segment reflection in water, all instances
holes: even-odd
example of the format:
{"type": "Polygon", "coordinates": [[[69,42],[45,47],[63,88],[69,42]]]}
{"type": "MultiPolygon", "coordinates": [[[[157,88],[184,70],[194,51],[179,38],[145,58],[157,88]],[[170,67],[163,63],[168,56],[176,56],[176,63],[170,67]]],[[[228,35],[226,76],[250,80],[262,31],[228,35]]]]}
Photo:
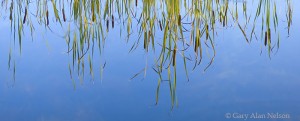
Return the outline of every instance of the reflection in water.
{"type": "MultiPolygon", "coordinates": [[[[238,28],[244,37],[246,43],[250,43],[254,40],[260,40],[263,46],[267,47],[270,58],[275,49],[279,49],[280,42],[279,21],[276,0],[246,1],[216,0],[187,0],[189,1],[173,0],[160,1],[146,0],[141,1],[135,0],[108,0],[104,1],[84,0],[79,0],[67,1],[61,0],[15,1],[3,0],[1,6],[2,16],[9,18],[11,31],[13,36],[10,46],[8,61],[8,68],[12,70],[15,78],[16,67],[13,53],[14,54],[18,53],[13,47],[18,46],[19,53],[22,53],[22,44],[24,31],[30,31],[31,37],[34,38],[35,28],[42,26],[47,30],[65,39],[68,49],[66,52],[72,59],[69,64],[69,69],[70,75],[75,87],[75,81],[74,76],[78,76],[80,81],[83,82],[86,71],[93,79],[94,75],[93,57],[97,54],[101,55],[104,50],[106,40],[108,33],[114,29],[120,29],[120,36],[125,36],[128,43],[132,42],[130,52],[142,46],[146,54],[153,50],[155,57],[155,63],[150,68],[156,72],[159,78],[158,82],[156,98],[156,104],[158,101],[161,81],[167,81],[169,84],[172,106],[177,105],[176,96],[177,73],[178,59],[182,60],[187,79],[189,79],[189,70],[186,65],[190,62],[194,63],[193,70],[204,61],[208,63],[204,69],[205,72],[213,63],[216,56],[215,39],[221,29],[232,27],[238,28]],[[66,33],[58,33],[57,25],[66,33]],[[204,57],[207,52],[208,57],[204,57]]],[[[292,4],[290,0],[285,1],[286,22],[287,30],[289,35],[292,22],[292,4]]],[[[148,69],[148,65],[138,73],[131,78],[133,79],[141,74],[145,74],[148,69]]],[[[102,74],[107,62],[103,61],[101,64],[100,76],[102,74]]]]}

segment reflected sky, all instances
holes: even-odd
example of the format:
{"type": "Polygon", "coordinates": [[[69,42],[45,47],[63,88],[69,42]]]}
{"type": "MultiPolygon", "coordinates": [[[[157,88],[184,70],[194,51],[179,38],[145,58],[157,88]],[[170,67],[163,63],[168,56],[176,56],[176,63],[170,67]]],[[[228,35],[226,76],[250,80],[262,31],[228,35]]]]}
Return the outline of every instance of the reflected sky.
{"type": "MultiPolygon", "coordinates": [[[[155,93],[158,79],[157,74],[149,70],[145,79],[139,79],[129,80],[133,75],[145,66],[146,58],[151,65],[153,59],[151,55],[147,56],[141,48],[128,54],[131,45],[112,35],[118,34],[118,29],[112,30],[109,34],[105,49],[104,60],[100,58],[95,58],[95,72],[99,72],[100,68],[97,62],[107,61],[107,67],[105,68],[103,80],[101,81],[99,74],[95,74],[95,81],[85,80],[83,84],[77,83],[75,90],[69,76],[68,67],[69,58],[66,53],[67,48],[64,40],[49,33],[43,36],[42,34],[36,34],[36,40],[32,41],[29,35],[24,37],[22,55],[16,55],[17,73],[16,82],[11,82],[12,72],[7,70],[7,59],[9,51],[8,41],[11,37],[9,31],[3,31],[3,36],[0,45],[1,50],[0,55],[1,78],[0,85],[0,114],[1,120],[8,121],[21,121],[26,120],[49,121],[130,121],[148,120],[151,121],[165,121],[169,120],[176,121],[191,121],[206,120],[212,121],[231,120],[224,117],[225,113],[277,113],[275,112],[291,114],[291,120],[300,120],[300,96],[299,92],[300,80],[299,75],[300,63],[300,44],[298,30],[300,25],[299,21],[300,9],[294,6],[294,17],[293,24],[291,28],[291,36],[287,37],[286,28],[279,28],[283,32],[279,51],[269,59],[266,47],[261,48],[261,41],[252,41],[250,45],[246,43],[243,36],[237,28],[230,28],[222,30],[216,40],[216,46],[217,56],[212,66],[206,72],[202,72],[206,65],[202,65],[190,72],[190,81],[188,82],[185,76],[183,67],[179,67],[178,71],[177,94],[179,105],[173,110],[171,110],[169,88],[167,82],[162,82],[159,105],[155,106],[155,93]],[[46,37],[47,40],[41,39],[46,37]]],[[[0,22],[0,28],[9,28],[6,23],[0,22]]],[[[293,1],[295,5],[300,5],[299,1],[293,1]]],[[[193,63],[189,63],[187,67],[192,68],[193,63]]]]}

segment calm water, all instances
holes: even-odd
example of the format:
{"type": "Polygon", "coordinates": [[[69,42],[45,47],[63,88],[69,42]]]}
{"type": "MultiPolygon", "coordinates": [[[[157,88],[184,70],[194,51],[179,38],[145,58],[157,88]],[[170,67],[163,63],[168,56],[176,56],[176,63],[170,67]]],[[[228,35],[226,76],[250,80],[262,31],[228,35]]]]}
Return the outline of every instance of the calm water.
{"type": "Polygon", "coordinates": [[[69,75],[68,64],[70,58],[66,53],[67,47],[64,40],[52,33],[41,28],[36,28],[35,40],[33,41],[26,30],[24,36],[22,55],[14,54],[17,66],[16,81],[12,81],[13,73],[7,70],[7,64],[9,49],[9,41],[12,37],[10,31],[5,31],[10,29],[9,21],[1,21],[0,26],[1,30],[0,55],[0,78],[0,120],[7,121],[169,121],[203,121],[242,120],[242,119],[225,118],[225,114],[249,114],[256,113],[260,114],[277,113],[290,115],[290,119],[258,119],[262,120],[288,120],[295,121],[300,120],[300,80],[299,76],[300,68],[300,44],[298,30],[300,26],[300,9],[296,7],[300,2],[294,1],[294,14],[290,37],[287,37],[287,33],[284,10],[279,10],[280,24],[285,24],[279,28],[281,35],[281,42],[279,51],[269,59],[266,47],[261,48],[261,41],[253,40],[250,45],[246,43],[240,30],[236,27],[219,30],[216,40],[216,49],[217,55],[213,64],[207,71],[202,72],[206,65],[201,65],[192,71],[193,63],[188,63],[190,78],[190,82],[187,81],[183,67],[179,67],[178,72],[177,92],[178,106],[171,110],[169,84],[162,81],[159,104],[155,105],[156,90],[158,75],[148,68],[146,79],[140,76],[133,80],[129,80],[132,76],[144,67],[147,61],[150,66],[154,55],[148,54],[140,47],[132,53],[128,53],[131,47],[130,43],[123,41],[124,37],[119,39],[119,29],[115,29],[109,32],[103,56],[94,58],[95,77],[94,81],[86,79],[82,84],[77,80],[75,90],[69,75]],[[103,75],[103,80],[100,79],[100,63],[107,62],[103,75]]]}

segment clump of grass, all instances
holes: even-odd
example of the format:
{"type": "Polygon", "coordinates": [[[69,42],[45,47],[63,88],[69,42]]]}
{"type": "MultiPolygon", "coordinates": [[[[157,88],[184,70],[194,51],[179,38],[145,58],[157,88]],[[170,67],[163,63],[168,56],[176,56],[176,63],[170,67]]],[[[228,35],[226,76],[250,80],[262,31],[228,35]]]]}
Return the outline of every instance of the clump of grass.
{"type": "MultiPolygon", "coordinates": [[[[156,104],[158,104],[160,88],[163,80],[167,80],[169,85],[172,108],[177,105],[176,93],[178,58],[181,57],[184,63],[185,75],[189,81],[189,69],[187,66],[187,61],[194,61],[194,69],[203,62],[203,59],[209,59],[204,69],[205,72],[213,63],[216,55],[215,45],[216,27],[221,26],[225,28],[230,26],[230,22],[237,26],[245,38],[246,42],[250,43],[254,37],[257,39],[257,22],[263,23],[260,30],[261,34],[260,38],[268,49],[269,57],[276,44],[279,49],[280,36],[277,30],[279,19],[277,13],[276,0],[259,0],[257,6],[256,13],[253,18],[248,11],[248,5],[246,1],[242,1],[242,9],[243,17],[239,16],[240,8],[238,1],[222,0],[167,0],[163,1],[143,0],[107,0],[103,1],[93,0],[39,0],[34,2],[27,0],[18,1],[8,0],[3,0],[1,8],[6,8],[11,24],[11,31],[13,34],[12,48],[17,44],[19,45],[19,53],[22,53],[22,39],[24,27],[29,27],[32,33],[34,33],[34,26],[45,26],[45,29],[51,30],[51,25],[57,22],[64,30],[67,25],[66,32],[63,37],[66,41],[68,48],[67,53],[71,56],[71,60],[68,66],[71,78],[75,89],[76,83],[74,76],[75,73],[82,84],[85,77],[86,67],[93,81],[94,73],[93,59],[96,47],[98,53],[101,55],[105,44],[107,33],[117,25],[120,30],[120,37],[125,29],[125,35],[128,39],[133,34],[137,34],[139,39],[134,41],[130,51],[136,50],[139,46],[143,46],[145,53],[149,53],[149,50],[153,50],[153,53],[160,52],[153,66],[153,70],[157,73],[158,77],[156,96],[156,104]],[[249,33],[246,26],[253,22],[251,31],[249,33]],[[278,35],[278,42],[273,44],[274,35],[278,35]],[[162,38],[158,39],[156,31],[162,33],[162,38]],[[186,56],[191,50],[193,54],[193,57],[186,56]],[[208,50],[208,57],[204,56],[204,50],[208,50]],[[32,22],[34,18],[38,22],[32,22]],[[133,30],[134,27],[138,28],[133,30]]],[[[287,5],[286,16],[288,27],[288,35],[290,32],[290,27],[292,23],[292,4],[290,0],[287,0],[287,5]]],[[[8,67],[11,69],[13,49],[9,54],[8,67]]],[[[102,75],[106,62],[101,64],[101,70],[100,75],[102,75]]],[[[141,72],[146,72],[146,67],[140,72],[133,76],[138,76],[141,72]]],[[[13,70],[15,74],[15,63],[13,70]]]]}

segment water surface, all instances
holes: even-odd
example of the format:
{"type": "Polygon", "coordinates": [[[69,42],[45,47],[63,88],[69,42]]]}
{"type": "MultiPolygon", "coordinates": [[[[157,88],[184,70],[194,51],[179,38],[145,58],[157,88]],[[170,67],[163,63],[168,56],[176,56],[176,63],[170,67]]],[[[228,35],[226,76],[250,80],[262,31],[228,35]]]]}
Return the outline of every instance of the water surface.
{"type": "Polygon", "coordinates": [[[299,76],[300,62],[299,34],[297,32],[300,25],[299,10],[296,6],[300,4],[298,1],[293,1],[294,5],[293,10],[293,24],[288,38],[285,17],[285,9],[278,4],[279,20],[281,25],[278,29],[281,35],[280,47],[277,53],[273,52],[270,59],[267,48],[262,45],[262,40],[253,40],[249,45],[245,40],[243,35],[237,26],[220,29],[215,39],[215,47],[217,54],[212,65],[204,72],[208,59],[194,70],[192,70],[194,63],[187,63],[189,74],[189,82],[186,77],[182,61],[178,61],[176,95],[179,104],[172,110],[169,85],[167,81],[162,81],[160,89],[160,98],[157,106],[155,102],[158,75],[150,68],[156,54],[146,53],[143,47],[139,47],[134,51],[130,53],[131,43],[126,43],[123,37],[116,36],[120,32],[118,28],[110,30],[106,39],[105,49],[100,58],[96,54],[93,61],[95,73],[93,81],[87,74],[83,83],[75,76],[76,89],[70,77],[68,67],[71,58],[66,54],[67,46],[65,40],[52,33],[41,28],[36,28],[35,41],[32,41],[29,31],[25,31],[22,44],[22,55],[18,54],[18,46],[15,46],[14,57],[16,65],[16,77],[14,81],[12,69],[8,70],[7,63],[12,36],[10,30],[9,21],[2,19],[0,25],[2,29],[0,48],[0,57],[1,76],[0,87],[0,114],[1,120],[8,121],[36,120],[41,121],[130,121],[148,120],[153,121],[192,121],[205,120],[210,121],[233,120],[242,120],[240,119],[227,119],[224,114],[231,113],[247,114],[256,113],[264,114],[273,113],[290,114],[290,119],[261,119],[265,120],[300,120],[300,96],[299,92],[300,80],[299,76]],[[146,64],[150,65],[145,78],[141,75],[132,80],[129,78],[144,68],[146,64]],[[102,77],[100,77],[101,65],[106,61],[106,66],[102,77]]]}

